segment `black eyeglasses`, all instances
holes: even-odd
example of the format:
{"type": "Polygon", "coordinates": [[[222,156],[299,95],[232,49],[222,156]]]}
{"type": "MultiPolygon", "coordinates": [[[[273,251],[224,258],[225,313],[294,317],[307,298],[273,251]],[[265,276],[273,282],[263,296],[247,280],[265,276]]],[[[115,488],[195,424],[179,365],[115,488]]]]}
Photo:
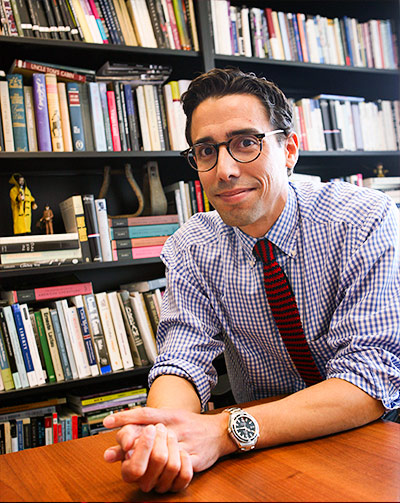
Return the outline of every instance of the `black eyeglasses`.
{"type": "Polygon", "coordinates": [[[260,155],[262,151],[263,139],[278,133],[282,133],[285,131],[280,129],[264,133],[254,134],[245,134],[234,136],[230,140],[216,144],[204,142],[195,144],[179,154],[185,157],[192,168],[199,172],[205,172],[209,171],[215,167],[218,161],[219,147],[225,145],[230,156],[236,161],[242,163],[248,163],[257,159],[260,155]]]}

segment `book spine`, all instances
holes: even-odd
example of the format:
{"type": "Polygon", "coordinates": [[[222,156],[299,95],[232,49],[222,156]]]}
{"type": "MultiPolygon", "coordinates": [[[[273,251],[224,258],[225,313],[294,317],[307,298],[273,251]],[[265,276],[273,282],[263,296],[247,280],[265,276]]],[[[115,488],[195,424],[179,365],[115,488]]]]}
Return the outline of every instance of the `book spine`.
{"type": "Polygon", "coordinates": [[[97,361],[99,365],[101,374],[106,374],[111,372],[111,368],[109,356],[103,330],[100,319],[94,294],[83,295],[83,300],[87,317],[90,332],[93,339],[93,344],[97,361]]]}
{"type": "Polygon", "coordinates": [[[24,95],[26,118],[27,130],[29,150],[31,152],[37,152],[38,150],[37,138],[36,129],[36,125],[34,113],[33,94],[32,86],[24,86],[24,95]]]}
{"type": "Polygon", "coordinates": [[[140,136],[137,115],[135,107],[133,94],[131,84],[123,84],[123,90],[125,99],[127,115],[129,135],[131,144],[131,149],[134,151],[140,151],[140,145],[139,140],[140,136]]]}
{"type": "Polygon", "coordinates": [[[92,261],[102,261],[100,238],[95,206],[94,198],[94,194],[86,194],[82,196],[85,219],[87,229],[87,233],[92,261]]]}
{"type": "Polygon", "coordinates": [[[8,83],[6,81],[2,82],[0,80],[0,99],[2,122],[4,138],[5,151],[10,152],[14,152],[14,140],[12,122],[8,83]]]}
{"type": "Polygon", "coordinates": [[[110,309],[111,315],[120,353],[120,354],[124,369],[126,370],[134,366],[132,355],[128,341],[124,323],[119,303],[118,302],[117,291],[107,293],[107,297],[110,309]]]}
{"type": "Polygon", "coordinates": [[[48,107],[50,124],[50,128],[53,150],[55,152],[64,152],[64,147],[61,122],[59,99],[58,98],[57,79],[54,74],[45,74],[46,88],[48,107]]]}
{"type": "Polygon", "coordinates": [[[85,310],[83,304],[82,296],[78,296],[73,299],[75,303],[78,316],[81,328],[83,339],[85,346],[89,365],[92,376],[96,376],[99,375],[99,371],[96,360],[92,341],[87,318],[85,310]]]}
{"type": "Polygon", "coordinates": [[[116,110],[119,134],[121,143],[121,151],[127,151],[128,147],[126,137],[124,121],[122,108],[121,95],[120,91],[119,82],[114,81],[112,84],[115,98],[116,110]]]}
{"type": "Polygon", "coordinates": [[[54,308],[49,311],[54,333],[55,338],[59,353],[60,360],[65,380],[66,381],[73,379],[71,367],[69,361],[64,339],[59,318],[57,312],[58,311],[54,308]]]}
{"type": "MultiPolygon", "coordinates": [[[[0,327],[1,335],[3,339],[6,352],[12,376],[15,387],[15,389],[19,389],[22,387],[17,365],[15,352],[13,346],[5,317],[3,310],[0,307],[0,327]]],[[[22,354],[21,359],[22,361],[22,354]]]]}
{"type": "Polygon", "coordinates": [[[20,309],[22,321],[25,333],[31,355],[33,365],[36,376],[37,383],[40,385],[45,383],[45,375],[42,367],[37,344],[35,338],[28,309],[27,304],[20,304],[20,309]]]}
{"type": "Polygon", "coordinates": [[[79,84],[80,96],[80,100],[82,116],[83,126],[83,132],[85,139],[86,151],[94,151],[93,125],[92,123],[90,110],[89,93],[88,86],[85,84],[79,84]]]}
{"type": "Polygon", "coordinates": [[[144,344],[147,355],[150,363],[154,363],[157,356],[157,352],[151,327],[150,322],[145,311],[145,307],[142,295],[138,292],[131,292],[130,297],[131,305],[133,309],[144,344]]]}
{"type": "Polygon", "coordinates": [[[158,224],[138,226],[134,226],[122,228],[111,228],[110,230],[111,236],[110,234],[111,239],[123,239],[143,237],[164,236],[168,236],[173,234],[179,227],[179,223],[174,223],[172,224],[158,224]]]}
{"type": "Polygon", "coordinates": [[[42,315],[40,311],[36,311],[34,314],[37,329],[42,350],[44,356],[48,379],[50,383],[56,382],[56,378],[53,365],[49,347],[47,339],[43,322],[42,315]]]}
{"type": "Polygon", "coordinates": [[[16,303],[11,306],[15,324],[16,329],[23,357],[29,384],[32,387],[38,384],[36,375],[30,351],[28,342],[23,324],[22,316],[19,304],[16,303]]]}
{"type": "Polygon", "coordinates": [[[23,33],[22,37],[23,36],[27,37],[31,37],[33,36],[32,25],[28,9],[25,0],[15,0],[16,7],[20,17],[21,22],[21,26],[23,33]]]}
{"type": "Polygon", "coordinates": [[[144,258],[150,258],[159,257],[162,251],[163,245],[159,245],[155,246],[148,246],[138,247],[127,249],[113,249],[113,261],[123,261],[125,260],[130,261],[139,259],[144,258]]]}
{"type": "Polygon", "coordinates": [[[142,141],[143,145],[143,149],[147,151],[151,151],[152,149],[148,122],[146,108],[144,92],[144,86],[138,86],[136,89],[136,93],[138,108],[138,112],[140,123],[140,128],[142,141]]]}
{"type": "Polygon", "coordinates": [[[108,303],[107,296],[106,292],[96,293],[95,295],[98,309],[103,329],[108,351],[110,359],[111,367],[113,371],[121,370],[123,366],[113,325],[111,314],[108,303]]]}
{"type": "Polygon", "coordinates": [[[34,73],[32,78],[33,80],[33,96],[35,112],[38,143],[39,151],[52,151],[52,142],[51,138],[49,116],[47,99],[45,74],[34,73]]]}
{"type": "Polygon", "coordinates": [[[15,151],[25,152],[29,151],[25,107],[24,101],[23,78],[21,74],[7,74],[7,79],[9,90],[9,94],[14,142],[15,151]]]}
{"type": "Polygon", "coordinates": [[[44,327],[46,336],[48,343],[50,352],[52,359],[55,374],[57,382],[63,382],[65,377],[62,365],[58,346],[56,341],[55,334],[52,322],[50,313],[50,309],[48,307],[40,309],[42,317],[44,327]]]}
{"type": "Polygon", "coordinates": [[[101,252],[103,261],[112,261],[112,256],[110,240],[109,235],[109,231],[107,213],[106,199],[102,198],[103,199],[96,199],[95,202],[96,215],[98,223],[100,239],[101,252]]]}
{"type": "Polygon", "coordinates": [[[110,124],[112,136],[113,148],[114,151],[121,151],[121,143],[118,123],[118,119],[116,106],[115,95],[114,91],[108,90],[107,93],[107,100],[109,112],[110,120],[110,124]]]}
{"type": "Polygon", "coordinates": [[[67,96],[69,109],[73,147],[75,151],[86,151],[85,140],[83,130],[83,124],[81,108],[80,103],[80,97],[79,88],[77,84],[73,83],[67,83],[67,96]]]}
{"type": "Polygon", "coordinates": [[[11,36],[19,36],[18,30],[15,18],[10,0],[2,0],[4,12],[7,19],[9,30],[10,37],[11,36]]]}
{"type": "Polygon", "coordinates": [[[60,111],[60,115],[62,130],[62,135],[64,147],[65,152],[73,152],[73,147],[71,129],[67,96],[66,91],[66,83],[62,82],[57,83],[57,88],[59,100],[60,111]]]}
{"type": "Polygon", "coordinates": [[[12,311],[11,306],[7,306],[2,309],[7,327],[15,357],[16,364],[21,385],[22,388],[28,388],[30,385],[28,379],[22,351],[19,341],[16,327],[15,322],[12,311]]]}
{"type": "Polygon", "coordinates": [[[78,373],[74,353],[71,342],[65,317],[63,305],[67,302],[64,298],[63,300],[54,301],[53,305],[57,312],[61,330],[65,346],[72,375],[72,379],[78,379],[78,373]]]}
{"type": "Polygon", "coordinates": [[[7,356],[4,338],[3,337],[1,326],[0,327],[0,372],[2,379],[3,385],[6,392],[15,388],[15,386],[10,366],[7,356]]]}
{"type": "Polygon", "coordinates": [[[130,136],[128,119],[125,99],[125,95],[123,85],[121,81],[118,86],[119,87],[119,91],[121,102],[121,108],[123,120],[123,124],[125,136],[127,147],[127,151],[132,151],[130,136]]]}
{"type": "Polygon", "coordinates": [[[102,108],[100,97],[99,87],[99,83],[95,82],[89,82],[89,88],[90,108],[91,114],[93,127],[94,145],[96,151],[107,151],[107,147],[102,108]]]}
{"type": "Polygon", "coordinates": [[[179,223],[178,214],[167,214],[165,215],[157,215],[134,217],[113,217],[109,219],[109,226],[113,228],[120,227],[137,226],[159,224],[164,224],[179,223]]]}
{"type": "Polygon", "coordinates": [[[87,356],[82,334],[78,313],[75,306],[69,307],[67,306],[64,312],[67,324],[68,330],[70,336],[78,371],[78,374],[80,378],[86,377],[92,375],[87,356]]]}
{"type": "Polygon", "coordinates": [[[103,119],[106,143],[107,147],[107,151],[113,151],[113,146],[111,129],[110,120],[107,101],[107,88],[105,82],[101,82],[99,85],[99,90],[103,119]]]}

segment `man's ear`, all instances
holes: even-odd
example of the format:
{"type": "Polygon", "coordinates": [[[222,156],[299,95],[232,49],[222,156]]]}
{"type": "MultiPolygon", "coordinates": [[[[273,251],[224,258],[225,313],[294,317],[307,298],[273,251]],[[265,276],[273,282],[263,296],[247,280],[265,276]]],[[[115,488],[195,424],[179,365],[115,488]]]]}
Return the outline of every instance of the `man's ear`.
{"type": "Polygon", "coordinates": [[[293,131],[290,136],[286,140],[285,150],[286,160],[286,165],[288,169],[293,169],[296,164],[298,159],[299,149],[299,142],[297,134],[293,131]]]}

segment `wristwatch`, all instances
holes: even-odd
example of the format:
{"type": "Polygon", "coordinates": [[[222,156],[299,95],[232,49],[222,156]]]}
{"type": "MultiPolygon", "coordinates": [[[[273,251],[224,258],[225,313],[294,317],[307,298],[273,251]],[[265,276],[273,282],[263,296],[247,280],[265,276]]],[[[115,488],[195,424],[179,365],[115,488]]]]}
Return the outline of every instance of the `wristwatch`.
{"type": "Polygon", "coordinates": [[[259,427],[258,423],[254,417],[240,408],[226,408],[224,412],[228,412],[230,415],[228,427],[228,432],[231,438],[242,451],[247,451],[255,448],[259,435],[259,427]]]}

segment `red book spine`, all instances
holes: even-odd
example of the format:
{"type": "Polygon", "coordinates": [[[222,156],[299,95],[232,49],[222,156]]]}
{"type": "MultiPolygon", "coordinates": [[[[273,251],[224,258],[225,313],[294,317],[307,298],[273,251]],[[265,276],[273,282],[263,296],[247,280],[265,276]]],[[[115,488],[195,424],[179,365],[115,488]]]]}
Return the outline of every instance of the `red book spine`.
{"type": "Polygon", "coordinates": [[[107,100],[109,112],[112,138],[113,148],[114,151],[121,151],[121,144],[119,130],[117,112],[115,97],[114,91],[107,91],[107,100]]]}
{"type": "Polygon", "coordinates": [[[53,444],[58,443],[58,416],[57,412],[54,412],[52,415],[53,436],[53,444]]]}
{"type": "Polygon", "coordinates": [[[276,35],[273,23],[272,16],[272,9],[270,8],[265,8],[266,19],[267,21],[267,26],[270,38],[276,38],[276,35]]]}
{"type": "Polygon", "coordinates": [[[15,72],[18,73],[18,69],[27,70],[33,73],[48,73],[55,74],[57,77],[62,79],[84,83],[86,82],[86,76],[81,74],[48,66],[30,62],[22,60],[16,60],[15,65],[15,72]]]}
{"type": "Polygon", "coordinates": [[[59,285],[50,287],[46,287],[38,288],[34,289],[35,295],[35,300],[39,301],[52,299],[63,298],[78,295],[83,295],[93,293],[92,284],[90,281],[85,283],[81,283],[65,285],[59,285]]]}
{"type": "Polygon", "coordinates": [[[182,46],[180,41],[178,29],[176,24],[176,20],[173,5],[172,0],[166,0],[170,19],[170,23],[174,41],[175,44],[175,48],[181,50],[182,46]]]}
{"type": "Polygon", "coordinates": [[[194,182],[195,188],[196,200],[199,213],[200,212],[205,212],[204,207],[202,191],[201,185],[199,180],[195,180],[194,182]]]}

